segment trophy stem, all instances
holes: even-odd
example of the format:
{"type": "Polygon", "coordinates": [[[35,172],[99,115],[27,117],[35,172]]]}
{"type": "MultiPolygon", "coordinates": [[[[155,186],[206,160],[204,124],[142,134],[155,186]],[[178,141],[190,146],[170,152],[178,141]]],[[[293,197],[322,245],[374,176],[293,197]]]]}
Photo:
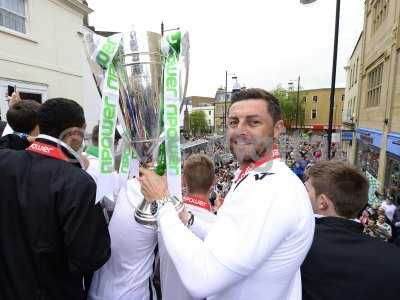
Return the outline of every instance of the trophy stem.
{"type": "Polygon", "coordinates": [[[153,202],[148,202],[144,199],[135,211],[135,215],[134,216],[137,223],[144,225],[156,226],[157,225],[157,221],[156,214],[158,207],[157,208],[157,203],[153,202]]]}

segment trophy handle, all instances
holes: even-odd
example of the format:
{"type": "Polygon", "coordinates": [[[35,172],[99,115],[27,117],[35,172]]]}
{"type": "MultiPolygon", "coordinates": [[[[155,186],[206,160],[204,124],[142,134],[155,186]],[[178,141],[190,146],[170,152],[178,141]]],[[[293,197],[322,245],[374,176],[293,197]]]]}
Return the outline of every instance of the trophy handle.
{"type": "MultiPolygon", "coordinates": [[[[157,219],[156,215],[157,215],[158,206],[156,202],[148,202],[144,199],[135,211],[135,215],[134,216],[137,223],[144,225],[153,226],[157,226],[157,219]]],[[[171,197],[171,200],[177,212],[180,213],[184,208],[185,207],[183,201],[175,197],[171,197]]]]}
{"type": "Polygon", "coordinates": [[[188,83],[189,77],[190,54],[190,47],[189,36],[188,32],[185,32],[181,40],[181,67],[186,71],[181,73],[186,76],[183,80],[183,89],[181,89],[181,97],[182,99],[180,107],[180,112],[182,111],[184,104],[184,100],[186,96],[187,92],[188,83]]]}

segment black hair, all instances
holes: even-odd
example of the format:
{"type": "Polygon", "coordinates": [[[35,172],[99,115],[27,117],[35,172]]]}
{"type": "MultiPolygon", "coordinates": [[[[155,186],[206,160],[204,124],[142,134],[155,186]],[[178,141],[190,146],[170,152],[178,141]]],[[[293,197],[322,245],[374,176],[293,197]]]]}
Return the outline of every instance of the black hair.
{"type": "Polygon", "coordinates": [[[280,106],[279,101],[275,96],[264,90],[259,88],[251,88],[247,89],[242,89],[232,94],[231,105],[237,102],[246,100],[255,99],[260,99],[265,100],[268,104],[267,108],[268,112],[271,116],[274,124],[280,120],[282,120],[282,111],[280,106]]]}
{"type": "MultiPolygon", "coordinates": [[[[95,125],[92,131],[92,135],[91,139],[92,143],[94,146],[98,146],[99,142],[99,125],[95,125]]],[[[114,142],[116,145],[121,138],[122,138],[117,129],[115,131],[115,137],[114,142]]]]}
{"type": "Polygon", "coordinates": [[[38,125],[38,112],[40,107],[39,103],[33,100],[22,100],[13,105],[7,112],[6,117],[8,123],[12,129],[16,132],[28,134],[38,125]]]}
{"type": "Polygon", "coordinates": [[[76,102],[72,100],[63,98],[54,98],[48,100],[41,105],[38,115],[39,119],[39,125],[40,133],[52,136],[58,138],[66,129],[75,127],[82,128],[85,123],[85,120],[83,108],[76,102]]]}
{"type": "Polygon", "coordinates": [[[99,136],[99,125],[95,125],[92,131],[92,135],[91,139],[92,143],[94,146],[98,146],[99,136]]]}

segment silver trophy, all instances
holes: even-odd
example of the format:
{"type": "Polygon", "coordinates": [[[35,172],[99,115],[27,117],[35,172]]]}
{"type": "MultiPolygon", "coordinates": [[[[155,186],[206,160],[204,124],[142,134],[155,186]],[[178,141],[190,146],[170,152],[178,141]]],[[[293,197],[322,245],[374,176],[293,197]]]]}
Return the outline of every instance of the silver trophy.
{"type": "MultiPolygon", "coordinates": [[[[119,120],[123,120],[124,135],[131,143],[136,151],[142,165],[154,169],[162,169],[161,164],[165,164],[165,157],[159,156],[159,150],[164,140],[164,135],[162,131],[163,91],[163,74],[165,58],[162,49],[162,36],[152,32],[134,32],[122,34],[122,49],[114,62],[120,86],[120,116],[119,120]]],[[[149,203],[144,200],[136,209],[135,218],[138,223],[148,225],[155,225],[156,219],[157,203],[149,203]]],[[[188,51],[186,46],[182,52],[182,59],[184,67],[180,68],[185,82],[181,85],[181,99],[183,99],[186,90],[187,82],[188,51]]],[[[180,209],[184,205],[176,198],[175,208],[180,209]]]]}

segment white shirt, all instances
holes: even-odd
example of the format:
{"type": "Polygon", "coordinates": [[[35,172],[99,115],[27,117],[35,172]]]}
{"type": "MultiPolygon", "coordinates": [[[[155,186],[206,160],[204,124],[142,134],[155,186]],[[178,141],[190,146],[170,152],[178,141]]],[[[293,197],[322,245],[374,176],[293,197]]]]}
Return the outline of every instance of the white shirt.
{"type": "MultiPolygon", "coordinates": [[[[194,300],[195,298],[191,296],[184,286],[172,261],[168,254],[166,249],[160,233],[158,239],[159,252],[160,260],[160,276],[162,296],[162,300],[194,300]]],[[[201,222],[205,222],[209,224],[214,223],[216,219],[216,215],[206,209],[186,204],[186,207],[188,211],[192,212],[195,217],[195,221],[194,224],[198,224],[201,222]]],[[[204,238],[203,232],[195,232],[196,235],[204,238]]],[[[194,231],[197,226],[193,226],[194,231]]]]}
{"type": "Polygon", "coordinates": [[[89,300],[144,300],[149,299],[149,279],[153,272],[154,250],[155,249],[157,236],[155,228],[141,225],[136,222],[134,218],[134,213],[135,209],[143,199],[143,195],[140,192],[140,186],[137,180],[133,179],[128,181],[127,190],[121,189],[120,194],[109,225],[109,229],[111,240],[111,257],[94,275],[89,293],[89,300]]]}
{"type": "Polygon", "coordinates": [[[106,210],[111,211],[114,209],[116,200],[117,200],[120,189],[123,185],[121,183],[121,179],[118,173],[115,171],[108,176],[101,176],[100,171],[100,162],[98,158],[87,153],[87,158],[89,162],[89,165],[86,171],[93,179],[97,183],[96,202],[101,201],[106,210]],[[109,194],[108,196],[104,196],[104,194],[109,194]],[[98,195],[103,195],[102,197],[98,195]]]}
{"type": "Polygon", "coordinates": [[[3,131],[2,136],[5,136],[9,134],[13,134],[14,130],[12,129],[8,123],[7,124],[3,131]]]}
{"type": "Polygon", "coordinates": [[[385,201],[383,201],[381,205],[381,209],[382,207],[385,211],[385,214],[387,218],[391,221],[393,221],[394,214],[396,210],[396,206],[392,203],[389,204],[385,201]]]}
{"type": "Polygon", "coordinates": [[[260,299],[279,300],[300,300],[302,296],[301,286],[300,267],[311,245],[314,231],[314,217],[309,198],[304,186],[294,173],[281,161],[275,159],[271,168],[267,170],[259,168],[250,172],[242,182],[233,185],[218,213],[218,218],[203,242],[188,230],[180,221],[172,204],[168,203],[161,208],[158,220],[165,245],[186,288],[193,297],[223,300],[256,300],[260,299]]]}

